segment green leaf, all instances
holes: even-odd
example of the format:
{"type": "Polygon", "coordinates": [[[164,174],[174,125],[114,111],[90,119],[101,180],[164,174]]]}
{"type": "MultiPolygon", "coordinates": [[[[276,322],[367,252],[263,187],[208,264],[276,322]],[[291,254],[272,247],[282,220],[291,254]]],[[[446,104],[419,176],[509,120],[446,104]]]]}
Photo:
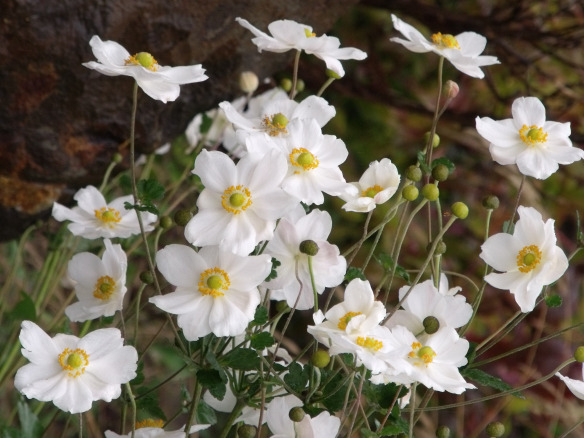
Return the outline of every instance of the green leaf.
{"type": "Polygon", "coordinates": [[[252,349],[242,348],[236,348],[238,349],[232,350],[220,359],[220,363],[225,366],[231,368],[239,370],[252,370],[256,369],[259,365],[260,360],[258,355],[256,351],[252,349]]]}
{"type": "MultiPolygon", "coordinates": [[[[375,403],[384,409],[388,409],[391,405],[397,394],[401,387],[393,383],[389,383],[384,385],[378,385],[369,383],[365,385],[363,390],[370,402],[375,403]]],[[[402,387],[402,392],[401,390],[400,396],[407,394],[407,389],[402,387]]]]}
{"type": "MultiPolygon", "coordinates": [[[[393,258],[389,255],[385,253],[381,253],[376,259],[381,265],[385,271],[389,272],[393,271],[394,267],[394,262],[393,258]]],[[[410,282],[410,277],[408,272],[401,266],[397,265],[395,268],[395,272],[399,277],[403,279],[409,284],[410,282]]]]}
{"type": "Polygon", "coordinates": [[[216,415],[214,411],[204,400],[200,400],[197,406],[196,418],[198,424],[209,424],[213,425],[217,423],[217,419],[216,415]]]}
{"type": "Polygon", "coordinates": [[[356,278],[358,278],[362,280],[366,280],[366,278],[364,274],[361,269],[354,267],[349,267],[345,275],[344,281],[348,283],[349,282],[356,278]]]}
{"type": "Polygon", "coordinates": [[[431,169],[426,165],[426,155],[423,151],[418,151],[417,154],[417,159],[420,166],[420,167],[425,174],[427,174],[431,173],[431,169]]]}
{"type": "Polygon", "coordinates": [[[559,307],[561,306],[563,302],[562,297],[556,294],[548,296],[545,299],[546,305],[551,308],[559,307]]]}
{"type": "Polygon", "coordinates": [[[409,425],[407,421],[400,417],[396,417],[398,418],[393,418],[389,419],[387,424],[384,427],[381,432],[381,436],[385,437],[386,436],[398,435],[403,433],[407,435],[409,432],[409,425]]]}
{"type": "MultiPolygon", "coordinates": [[[[490,387],[496,389],[500,391],[508,391],[513,389],[512,387],[501,379],[495,376],[493,376],[479,369],[473,368],[466,368],[460,370],[462,376],[474,381],[482,385],[490,387]]],[[[517,397],[522,399],[526,398],[519,392],[514,392],[511,394],[517,397]]]]}
{"type": "Polygon", "coordinates": [[[18,415],[21,426],[21,433],[20,438],[37,438],[41,436],[44,430],[44,428],[37,417],[26,403],[20,400],[17,405],[18,415]]]}
{"type": "Polygon", "coordinates": [[[15,306],[10,314],[14,319],[19,320],[25,320],[36,321],[36,312],[35,305],[33,301],[27,293],[20,291],[21,299],[15,306]]]}
{"type": "Polygon", "coordinates": [[[441,158],[434,159],[432,162],[432,169],[438,165],[440,164],[445,165],[448,169],[450,174],[454,173],[455,167],[455,166],[453,162],[447,158],[445,157],[439,157],[441,158]]]}
{"type": "Polygon", "coordinates": [[[272,335],[268,332],[262,332],[252,335],[251,340],[251,347],[257,350],[262,350],[274,344],[275,340],[272,335]]]}
{"type": "Polygon", "coordinates": [[[157,180],[153,179],[148,179],[146,180],[142,179],[137,182],[137,186],[138,196],[142,203],[147,204],[153,201],[162,199],[164,195],[165,189],[157,180]]]}
{"type": "Polygon", "coordinates": [[[270,273],[266,278],[264,281],[269,281],[272,279],[278,278],[277,277],[277,267],[281,265],[281,262],[276,259],[277,258],[273,258],[271,259],[272,265],[271,271],[270,273]]]}
{"type": "MultiPolygon", "coordinates": [[[[345,382],[345,376],[338,374],[332,378],[328,384],[323,387],[323,398],[321,401],[328,410],[332,412],[340,411],[344,404],[344,400],[350,380],[345,382]]],[[[327,380],[327,373],[323,371],[322,372],[321,380],[327,380]]]]}
{"type": "Polygon", "coordinates": [[[136,377],[131,381],[131,384],[135,386],[143,383],[145,378],[143,373],[144,363],[143,361],[139,361],[137,365],[136,377]]]}
{"type": "Polygon", "coordinates": [[[204,387],[207,388],[212,395],[219,400],[223,400],[226,392],[226,385],[222,378],[221,374],[217,370],[213,369],[200,369],[196,374],[198,382],[204,387]]]}
{"type": "Polygon", "coordinates": [[[151,391],[152,388],[148,387],[141,387],[136,390],[137,399],[136,397],[136,407],[142,418],[148,418],[161,419],[165,421],[167,420],[164,411],[160,408],[160,404],[157,395],[157,391],[151,391]]]}
{"type": "Polygon", "coordinates": [[[268,322],[268,310],[265,306],[260,306],[256,308],[254,316],[253,323],[257,325],[262,325],[268,322]]]}
{"type": "Polygon", "coordinates": [[[300,364],[296,362],[292,362],[288,368],[288,373],[284,377],[284,382],[293,390],[299,393],[303,391],[308,383],[309,378],[307,373],[300,364]]]}

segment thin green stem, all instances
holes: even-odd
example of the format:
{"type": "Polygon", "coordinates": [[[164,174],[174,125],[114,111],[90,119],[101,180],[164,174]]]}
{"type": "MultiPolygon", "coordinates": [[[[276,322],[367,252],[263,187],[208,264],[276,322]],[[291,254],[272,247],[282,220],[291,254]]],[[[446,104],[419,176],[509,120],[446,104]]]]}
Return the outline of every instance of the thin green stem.
{"type": "Polygon", "coordinates": [[[572,432],[579,428],[584,422],[584,416],[582,419],[578,421],[575,425],[560,436],[559,438],[565,438],[569,436],[570,436],[571,432],[572,432]]]}
{"type": "Polygon", "coordinates": [[[136,404],[135,397],[132,391],[130,383],[129,382],[125,384],[125,386],[132,408],[132,421],[131,438],[134,438],[135,435],[137,414],[137,409],[136,404]]]}
{"type": "Polygon", "coordinates": [[[116,160],[112,160],[112,161],[108,166],[105,173],[100,186],[99,189],[100,192],[103,193],[108,183],[110,177],[113,170],[117,164],[116,160]]]}
{"type": "Polygon", "coordinates": [[[325,90],[334,82],[335,78],[329,77],[325,83],[322,86],[317,93],[316,96],[321,97],[325,90]]]}
{"type": "Polygon", "coordinates": [[[295,95],[296,95],[296,91],[298,76],[299,61],[301,53],[301,50],[297,50],[295,55],[294,62],[293,72],[292,85],[289,95],[289,99],[294,99],[295,95]]]}
{"type": "Polygon", "coordinates": [[[312,257],[311,255],[307,255],[308,268],[310,276],[312,289],[314,297],[314,312],[318,312],[318,294],[315,282],[314,271],[313,273],[312,257]]]}
{"type": "Polygon", "coordinates": [[[195,389],[193,394],[193,398],[191,402],[192,403],[190,408],[187,422],[184,430],[186,435],[190,431],[191,425],[194,424],[197,411],[198,404],[200,400],[202,393],[202,387],[197,380],[195,384],[195,389]]]}
{"type": "MultiPolygon", "coordinates": [[[[409,417],[409,429],[408,434],[409,438],[413,438],[413,432],[415,421],[414,422],[415,414],[415,408],[410,410],[409,417]]],[[[415,407],[415,403],[416,391],[417,384],[418,383],[414,382],[410,390],[411,391],[410,406],[415,407]]]]}

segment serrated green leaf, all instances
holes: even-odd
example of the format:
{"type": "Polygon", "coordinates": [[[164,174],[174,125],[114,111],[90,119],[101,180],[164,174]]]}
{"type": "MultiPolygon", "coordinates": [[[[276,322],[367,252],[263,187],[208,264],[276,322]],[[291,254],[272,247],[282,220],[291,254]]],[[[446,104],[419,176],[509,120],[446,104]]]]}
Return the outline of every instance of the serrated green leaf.
{"type": "MultiPolygon", "coordinates": [[[[363,391],[367,396],[370,401],[378,405],[384,409],[388,409],[391,405],[401,387],[393,383],[389,383],[384,385],[380,385],[368,383],[364,387],[363,391]]],[[[402,396],[406,394],[407,390],[402,387],[403,391],[400,395],[402,396]]]]}
{"type": "Polygon", "coordinates": [[[155,179],[148,179],[146,180],[142,179],[137,182],[138,197],[144,205],[152,201],[159,200],[163,198],[165,190],[163,186],[155,179]]]}
{"type": "Polygon", "coordinates": [[[160,419],[166,421],[167,419],[164,412],[160,407],[160,404],[157,395],[157,391],[151,391],[151,387],[141,387],[136,390],[136,395],[140,397],[136,397],[136,406],[139,413],[140,411],[141,418],[149,418],[160,419]]]}
{"type": "Polygon", "coordinates": [[[555,308],[561,306],[563,302],[562,297],[556,294],[548,296],[545,299],[546,305],[551,308],[555,308]]]}
{"type": "Polygon", "coordinates": [[[196,373],[198,381],[203,387],[207,388],[214,397],[219,400],[223,400],[226,393],[226,385],[218,371],[214,369],[201,369],[196,373]]]}
{"type": "MultiPolygon", "coordinates": [[[[500,391],[508,391],[513,389],[512,387],[501,379],[495,376],[489,374],[479,369],[475,368],[467,368],[460,371],[462,376],[474,381],[482,385],[490,387],[496,389],[500,391]]],[[[512,395],[524,399],[525,397],[519,392],[513,392],[512,395]]]]}
{"type": "Polygon", "coordinates": [[[260,306],[256,308],[254,315],[253,323],[257,325],[262,325],[268,322],[268,310],[265,306],[260,306]]]}
{"type": "Polygon", "coordinates": [[[287,385],[293,390],[297,392],[301,392],[305,389],[309,379],[308,375],[300,364],[296,362],[294,362],[289,365],[288,369],[288,373],[284,376],[284,380],[287,385]]]}
{"type": "Polygon", "coordinates": [[[274,344],[275,340],[272,335],[268,332],[262,332],[252,335],[251,340],[251,347],[257,350],[262,350],[274,344]]]}
{"type": "Polygon", "coordinates": [[[420,167],[425,174],[427,174],[431,173],[431,169],[427,166],[426,161],[426,155],[423,151],[418,151],[417,154],[417,159],[420,166],[420,167]]]}
{"type": "Polygon", "coordinates": [[[239,370],[251,370],[256,369],[259,365],[260,360],[258,355],[256,351],[252,349],[242,348],[236,348],[238,349],[232,350],[220,359],[220,363],[227,367],[239,370]]]}
{"type": "Polygon", "coordinates": [[[36,321],[36,312],[35,305],[33,301],[27,293],[20,291],[21,299],[14,307],[10,314],[15,320],[25,320],[36,321]]]}
{"type": "Polygon", "coordinates": [[[409,425],[407,421],[400,417],[395,418],[390,418],[387,423],[384,427],[381,432],[382,437],[402,434],[402,433],[407,435],[409,432],[409,425]]]}
{"type": "Polygon", "coordinates": [[[356,278],[358,278],[362,280],[366,280],[366,278],[364,274],[361,269],[354,267],[349,267],[345,275],[344,280],[344,281],[348,283],[349,282],[356,278]]]}
{"type": "Polygon", "coordinates": [[[438,158],[433,160],[432,163],[432,169],[438,165],[440,164],[445,165],[448,169],[450,174],[452,174],[453,173],[455,169],[455,165],[452,161],[445,157],[440,157],[438,158]]]}
{"type": "Polygon", "coordinates": [[[272,262],[272,266],[270,274],[268,275],[264,281],[269,281],[273,279],[277,278],[277,267],[281,265],[281,262],[275,258],[272,257],[271,262],[272,262]]]}

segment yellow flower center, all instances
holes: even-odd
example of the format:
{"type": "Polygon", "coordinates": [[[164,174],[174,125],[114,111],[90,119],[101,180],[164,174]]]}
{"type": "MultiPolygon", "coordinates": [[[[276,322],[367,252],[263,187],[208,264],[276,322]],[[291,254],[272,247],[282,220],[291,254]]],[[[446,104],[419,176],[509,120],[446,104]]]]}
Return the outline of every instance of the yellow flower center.
{"type": "Polygon", "coordinates": [[[437,46],[442,49],[455,49],[460,50],[460,46],[458,42],[454,36],[450,34],[442,34],[439,32],[432,35],[431,38],[432,42],[437,46]]]}
{"type": "Polygon", "coordinates": [[[229,289],[230,283],[229,277],[227,273],[219,268],[215,267],[206,270],[201,273],[200,279],[198,286],[199,291],[204,295],[210,295],[214,297],[223,296],[225,292],[229,289]]]}
{"type": "Polygon", "coordinates": [[[542,254],[538,246],[534,245],[529,245],[520,250],[517,256],[517,264],[519,271],[523,273],[527,273],[534,269],[539,264],[541,260],[542,254]]]}
{"type": "MultiPolygon", "coordinates": [[[[299,167],[303,169],[303,171],[308,171],[312,169],[317,168],[319,164],[317,157],[310,152],[304,148],[295,148],[289,155],[291,164],[296,167],[299,167]]],[[[299,173],[297,170],[295,173],[299,173]]]]}
{"type": "Polygon", "coordinates": [[[361,196],[364,197],[374,198],[377,193],[381,192],[384,189],[378,185],[374,185],[374,186],[368,188],[362,191],[361,196]]]}
{"type": "Polygon", "coordinates": [[[314,37],[317,35],[313,32],[311,32],[311,30],[307,28],[304,29],[305,33],[305,34],[307,38],[314,37]]]}
{"type": "Polygon", "coordinates": [[[265,116],[263,120],[262,125],[263,129],[271,136],[277,136],[280,134],[288,134],[286,129],[288,121],[287,117],[281,113],[276,114],[271,116],[271,119],[269,116],[265,116]]]}
{"type": "Polygon", "coordinates": [[[80,375],[84,373],[86,367],[89,363],[89,356],[84,350],[80,349],[70,350],[69,348],[65,348],[61,354],[58,357],[59,364],[62,366],[63,370],[67,371],[69,376],[75,378],[80,375]]]}
{"type": "Polygon", "coordinates": [[[348,324],[352,318],[363,313],[359,312],[349,312],[339,319],[339,322],[337,327],[341,330],[345,330],[348,324]]]}
{"type": "Polygon", "coordinates": [[[155,420],[149,418],[136,422],[135,427],[135,429],[138,429],[147,427],[162,428],[164,425],[164,421],[160,419],[155,420]]]}
{"type": "Polygon", "coordinates": [[[383,343],[382,342],[370,337],[362,338],[364,337],[358,337],[356,341],[357,345],[358,345],[373,351],[377,351],[381,349],[383,347],[383,343]]]}
{"type": "Polygon", "coordinates": [[[109,300],[114,291],[116,286],[116,282],[111,277],[106,275],[99,278],[96,283],[93,293],[94,297],[99,299],[105,301],[109,300]]]}
{"type": "Polygon", "coordinates": [[[523,125],[519,132],[520,137],[523,142],[527,145],[532,147],[540,143],[546,143],[548,134],[542,128],[535,125],[528,127],[527,125],[523,125]]]}
{"type": "Polygon", "coordinates": [[[225,190],[223,195],[221,196],[222,200],[222,205],[227,211],[236,215],[247,209],[252,203],[251,194],[249,190],[241,184],[236,186],[232,186],[225,190]]]}
{"type": "Polygon", "coordinates": [[[152,71],[157,71],[159,67],[159,64],[151,54],[147,52],[140,52],[131,56],[125,61],[125,65],[139,65],[152,71]]]}
{"type": "Polygon", "coordinates": [[[105,225],[110,228],[114,228],[115,224],[121,222],[121,217],[119,211],[113,208],[103,207],[99,210],[94,210],[95,216],[100,221],[105,225]]]}
{"type": "Polygon", "coordinates": [[[413,342],[411,348],[412,346],[412,351],[407,355],[414,360],[414,365],[419,366],[423,364],[426,366],[431,363],[432,363],[434,358],[436,354],[432,348],[428,346],[424,346],[419,342],[413,342]],[[417,361],[421,358],[421,362],[417,361]]]}

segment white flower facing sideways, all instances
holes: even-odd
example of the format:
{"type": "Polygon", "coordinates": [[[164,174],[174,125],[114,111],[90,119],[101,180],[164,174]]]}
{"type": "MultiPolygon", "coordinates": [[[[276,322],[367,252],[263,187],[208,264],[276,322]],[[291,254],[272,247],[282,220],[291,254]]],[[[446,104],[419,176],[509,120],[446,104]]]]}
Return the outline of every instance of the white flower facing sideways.
{"type": "Polygon", "coordinates": [[[30,362],[19,369],[16,374],[14,383],[16,388],[27,397],[46,402],[51,401],[60,409],[73,414],[88,411],[96,399],[108,402],[119,397],[121,393],[121,386],[134,378],[136,374],[138,356],[135,348],[131,346],[124,346],[120,330],[113,328],[99,329],[89,333],[82,338],[65,334],[58,334],[51,339],[39,326],[30,321],[23,321],[20,334],[21,352],[30,362]]]}
{"type": "MultiPolygon", "coordinates": [[[[566,385],[571,392],[579,399],[584,400],[584,381],[570,378],[565,376],[558,372],[558,373],[554,374],[561,379],[566,385]]],[[[584,378],[584,364],[582,364],[582,374],[584,378]]]]}
{"type": "Polygon", "coordinates": [[[556,244],[556,238],[554,230],[554,220],[550,219],[544,222],[540,213],[535,208],[519,206],[518,211],[520,218],[516,223],[513,234],[501,233],[489,237],[481,247],[480,257],[489,265],[502,273],[489,273],[484,280],[495,288],[509,290],[513,295],[522,312],[528,312],[534,309],[536,300],[542,291],[543,287],[552,283],[559,279],[567,269],[569,264],[566,255],[556,244]]]}
{"type": "Polygon", "coordinates": [[[264,50],[277,53],[282,53],[294,49],[314,55],[324,61],[327,68],[342,77],[345,73],[340,60],[362,60],[368,57],[366,53],[358,49],[350,47],[340,49],[340,42],[338,38],[325,35],[316,36],[311,26],[301,24],[291,20],[277,20],[268,25],[271,36],[261,31],[252,25],[247,20],[237,17],[236,21],[242,26],[251,31],[256,36],[252,40],[260,52],[264,50]]]}
{"type": "Polygon", "coordinates": [[[574,146],[569,138],[571,131],[569,122],[563,123],[546,121],[545,107],[541,101],[534,97],[522,97],[515,100],[512,105],[512,118],[496,121],[487,117],[476,117],[476,128],[479,134],[490,143],[489,150],[493,159],[498,163],[504,165],[516,164],[520,172],[524,175],[544,180],[557,171],[560,164],[570,164],[584,158],[584,151],[574,146]]]}
{"type": "Polygon", "coordinates": [[[236,336],[244,332],[249,322],[253,320],[255,310],[261,299],[258,286],[269,274],[272,266],[270,255],[240,256],[214,246],[204,247],[198,253],[187,245],[172,244],[159,251],[156,256],[156,262],[159,270],[167,281],[177,288],[172,293],[153,297],[148,300],[164,311],[178,315],[177,322],[187,340],[192,341],[211,333],[219,337],[226,336],[236,336]]]}
{"type": "Polygon", "coordinates": [[[345,211],[362,212],[368,212],[374,209],[378,205],[387,202],[396,192],[400,182],[400,176],[396,167],[388,158],[381,159],[383,160],[371,162],[368,168],[361,177],[357,183],[351,183],[346,192],[339,196],[347,203],[342,206],[345,211]]]}
{"type": "MultiPolygon", "coordinates": [[[[135,209],[128,210],[124,207],[125,202],[133,203],[132,195],[124,196],[107,203],[104,197],[98,189],[92,186],[88,186],[79,190],[74,196],[77,206],[70,209],[58,203],[53,203],[52,216],[58,221],[72,221],[67,227],[72,234],[88,239],[107,238],[126,238],[132,235],[141,233],[135,209]]],[[[144,211],[141,215],[145,231],[150,231],[154,228],[151,224],[157,220],[155,215],[144,211]]]]}
{"type": "Polygon", "coordinates": [[[71,321],[80,322],[105,316],[112,316],[117,311],[122,309],[123,299],[127,289],[125,285],[126,279],[127,259],[126,255],[119,244],[112,244],[109,239],[104,239],[105,249],[101,259],[94,254],[87,252],[76,254],[70,261],[68,265],[68,275],[75,284],[75,293],[79,301],[70,305],[65,309],[65,313],[71,321]]]}
{"type": "Polygon", "coordinates": [[[242,255],[248,255],[261,240],[271,240],[277,220],[298,204],[296,200],[281,189],[280,184],[286,175],[287,167],[284,156],[276,151],[258,159],[248,154],[236,164],[223,152],[203,150],[196,159],[193,173],[199,176],[205,188],[200,194],[197,200],[198,213],[185,226],[185,236],[188,242],[196,246],[218,245],[223,249],[242,255]]]}
{"type": "Polygon", "coordinates": [[[485,37],[474,32],[464,32],[454,36],[450,34],[435,33],[431,37],[431,41],[427,40],[425,36],[412,26],[402,21],[394,15],[392,15],[392,21],[395,29],[401,33],[406,39],[398,38],[394,37],[389,40],[393,41],[402,45],[412,52],[419,53],[433,52],[443,57],[452,63],[455,68],[469,76],[482,79],[484,74],[480,67],[499,63],[498,59],[493,56],[484,56],[480,54],[485,50],[487,40],[485,37]]]}
{"type": "Polygon", "coordinates": [[[297,310],[305,310],[314,307],[314,296],[308,262],[308,255],[300,251],[300,244],[304,241],[310,240],[318,246],[318,252],[311,257],[316,293],[321,294],[326,287],[334,287],[341,283],[346,271],[346,259],[340,255],[338,247],[326,241],[332,229],[332,220],[328,212],[318,210],[314,210],[308,214],[304,214],[304,210],[300,205],[292,214],[281,219],[276,229],[275,234],[266,247],[265,253],[278,260],[281,264],[276,268],[277,277],[263,284],[267,288],[271,289],[271,299],[286,301],[290,307],[296,306],[297,310]]]}
{"type": "Polygon", "coordinates": [[[103,41],[95,34],[90,41],[90,46],[98,62],[92,61],[83,63],[84,66],[109,76],[118,76],[123,75],[133,77],[140,88],[150,97],[165,103],[176,100],[180,93],[180,85],[203,81],[209,78],[204,74],[205,70],[200,65],[182,66],[176,67],[160,66],[151,54],[146,52],[140,52],[132,55],[122,46],[114,41],[103,41]]]}
{"type": "Polygon", "coordinates": [[[152,427],[148,426],[144,427],[136,427],[135,432],[122,435],[116,433],[109,430],[105,431],[105,438],[178,438],[184,438],[189,435],[205,429],[209,428],[211,424],[200,424],[191,426],[187,435],[185,435],[184,427],[171,431],[165,431],[160,427],[152,427]]]}

